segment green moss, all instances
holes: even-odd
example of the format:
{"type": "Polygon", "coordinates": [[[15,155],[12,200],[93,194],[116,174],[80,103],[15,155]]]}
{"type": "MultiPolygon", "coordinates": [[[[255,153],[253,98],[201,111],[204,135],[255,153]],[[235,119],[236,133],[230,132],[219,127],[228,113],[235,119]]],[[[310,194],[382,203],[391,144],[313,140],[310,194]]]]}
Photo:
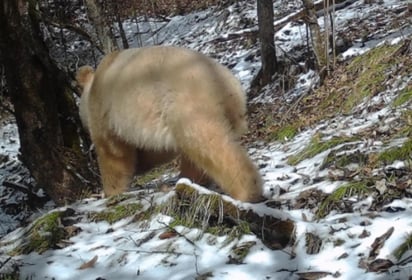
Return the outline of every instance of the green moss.
{"type": "Polygon", "coordinates": [[[406,103],[407,102],[412,99],[412,86],[408,87],[407,87],[401,91],[397,98],[393,101],[393,105],[396,107],[400,106],[406,103]]]}
{"type": "Polygon", "coordinates": [[[23,241],[21,245],[20,245],[11,252],[11,255],[29,254],[29,253],[34,251],[40,254],[46,251],[46,250],[56,248],[57,243],[61,241],[65,237],[66,233],[64,229],[61,224],[60,219],[64,212],[60,212],[56,211],[45,215],[34,222],[34,224],[29,228],[28,232],[23,241]]]}
{"type": "Polygon", "coordinates": [[[377,159],[387,164],[393,162],[397,160],[410,160],[412,155],[412,139],[408,139],[402,146],[398,147],[394,147],[380,153],[377,159]]]}
{"type": "Polygon", "coordinates": [[[336,207],[338,208],[340,203],[344,202],[345,199],[356,196],[362,196],[370,192],[370,190],[367,186],[365,182],[350,182],[339,187],[328,196],[325,199],[320,205],[316,213],[317,218],[322,218],[326,216],[332,209],[336,207]]]}
{"type": "Polygon", "coordinates": [[[311,140],[310,144],[302,151],[295,155],[288,157],[288,164],[295,165],[306,159],[311,158],[320,153],[344,143],[353,142],[359,139],[355,137],[334,137],[329,140],[322,142],[319,135],[317,133],[311,140]]]}
{"type": "Polygon", "coordinates": [[[90,215],[91,220],[94,221],[106,221],[110,223],[111,224],[116,222],[127,217],[131,216],[135,214],[143,208],[141,204],[139,203],[128,203],[130,204],[118,205],[113,207],[107,210],[97,213],[94,213],[90,215]]]}

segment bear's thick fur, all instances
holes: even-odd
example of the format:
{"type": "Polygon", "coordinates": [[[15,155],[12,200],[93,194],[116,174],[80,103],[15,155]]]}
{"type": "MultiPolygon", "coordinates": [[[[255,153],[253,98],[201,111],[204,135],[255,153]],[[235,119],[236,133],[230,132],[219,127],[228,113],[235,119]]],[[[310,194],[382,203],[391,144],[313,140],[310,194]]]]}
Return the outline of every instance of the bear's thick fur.
{"type": "Polygon", "coordinates": [[[246,115],[246,97],[239,82],[229,70],[212,59],[197,52],[182,48],[161,46],[156,46],[119,51],[106,55],[95,71],[89,66],[80,67],[75,77],[83,91],[80,103],[80,114],[83,124],[89,131],[97,153],[102,182],[105,194],[109,196],[121,193],[127,189],[134,175],[147,171],[160,164],[168,161],[181,154],[181,175],[202,184],[210,177],[227,193],[235,199],[253,202],[261,199],[262,191],[262,181],[259,172],[237,140],[247,128],[246,115]]]}

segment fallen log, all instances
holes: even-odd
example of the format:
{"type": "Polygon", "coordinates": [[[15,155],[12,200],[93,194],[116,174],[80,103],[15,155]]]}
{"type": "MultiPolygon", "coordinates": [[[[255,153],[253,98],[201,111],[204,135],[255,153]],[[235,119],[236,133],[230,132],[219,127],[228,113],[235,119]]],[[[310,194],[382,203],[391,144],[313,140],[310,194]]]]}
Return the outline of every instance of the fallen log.
{"type": "Polygon", "coordinates": [[[243,209],[228,200],[225,200],[221,195],[214,193],[201,193],[196,189],[188,184],[182,183],[177,183],[175,190],[176,194],[175,199],[171,204],[174,209],[169,209],[169,213],[172,212],[174,216],[178,216],[182,220],[188,221],[184,224],[191,226],[200,227],[205,231],[209,228],[215,228],[220,226],[222,228],[231,228],[239,226],[254,234],[270,249],[282,249],[294,242],[294,222],[288,219],[284,220],[270,215],[260,215],[250,209],[243,209]]]}

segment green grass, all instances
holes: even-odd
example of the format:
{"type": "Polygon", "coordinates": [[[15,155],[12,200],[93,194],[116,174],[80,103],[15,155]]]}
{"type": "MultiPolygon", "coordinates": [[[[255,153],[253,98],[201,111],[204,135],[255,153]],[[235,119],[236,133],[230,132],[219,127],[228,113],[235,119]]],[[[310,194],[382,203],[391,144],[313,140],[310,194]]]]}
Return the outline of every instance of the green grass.
{"type": "Polygon", "coordinates": [[[352,81],[352,93],[346,100],[343,105],[343,110],[345,113],[349,113],[353,107],[361,103],[365,97],[370,97],[385,89],[384,86],[384,82],[386,78],[387,72],[394,65],[398,62],[397,58],[392,56],[399,48],[402,45],[382,45],[371,50],[364,54],[353,59],[353,61],[348,65],[347,70],[356,75],[356,79],[352,81]]]}
{"type": "Polygon", "coordinates": [[[367,98],[369,98],[382,91],[385,90],[385,83],[388,79],[389,74],[394,65],[397,65],[402,58],[392,56],[403,44],[396,45],[383,45],[375,48],[361,55],[356,57],[347,65],[343,71],[345,74],[338,77],[332,77],[332,79],[336,79],[338,83],[332,83],[332,89],[324,89],[328,94],[322,97],[323,101],[315,108],[321,116],[323,111],[338,112],[345,114],[349,114],[353,109],[367,98]]]}
{"type": "Polygon", "coordinates": [[[412,234],[408,234],[408,235],[403,243],[396,248],[393,252],[393,255],[397,258],[395,259],[400,260],[404,254],[412,248],[412,234]]]}
{"type": "Polygon", "coordinates": [[[306,159],[311,158],[327,150],[342,144],[345,143],[356,141],[359,139],[355,137],[334,137],[329,140],[325,141],[321,141],[320,136],[316,134],[311,140],[309,145],[302,151],[295,155],[291,156],[287,159],[289,165],[296,165],[302,161],[306,159]]]}
{"type": "Polygon", "coordinates": [[[402,161],[407,160],[411,160],[412,158],[412,139],[408,139],[402,146],[398,147],[394,147],[380,153],[377,159],[387,164],[391,163],[397,160],[401,160],[402,161]]]}
{"type": "Polygon", "coordinates": [[[291,139],[298,133],[298,129],[297,125],[293,124],[289,124],[282,127],[271,133],[270,137],[270,140],[276,140],[282,142],[284,142],[291,139]]]}
{"type": "Polygon", "coordinates": [[[320,204],[319,208],[316,213],[316,216],[318,219],[327,216],[330,212],[332,210],[336,207],[337,209],[338,204],[345,199],[356,196],[363,196],[371,191],[367,186],[365,182],[350,182],[339,187],[334,191],[320,204]]]}
{"type": "Polygon", "coordinates": [[[393,101],[393,105],[396,107],[400,106],[404,104],[412,99],[412,87],[407,87],[401,91],[397,98],[393,101]]]}
{"type": "Polygon", "coordinates": [[[358,164],[359,166],[363,166],[367,164],[369,159],[368,155],[364,152],[356,151],[352,153],[341,153],[343,152],[338,150],[334,150],[329,153],[323,162],[320,168],[322,170],[329,167],[333,165],[334,167],[339,168],[343,168],[349,165],[350,164],[358,164]]]}

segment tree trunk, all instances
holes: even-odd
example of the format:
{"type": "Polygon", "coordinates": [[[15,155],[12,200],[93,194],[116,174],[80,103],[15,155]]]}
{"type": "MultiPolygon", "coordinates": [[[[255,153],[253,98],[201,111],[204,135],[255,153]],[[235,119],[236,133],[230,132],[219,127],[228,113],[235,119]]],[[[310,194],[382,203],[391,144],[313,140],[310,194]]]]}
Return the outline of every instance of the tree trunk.
{"type": "Polygon", "coordinates": [[[114,16],[113,16],[118,26],[120,36],[122,41],[123,49],[128,49],[129,47],[129,45],[126,34],[123,27],[122,18],[120,13],[121,5],[119,7],[119,3],[115,1],[114,1],[110,3],[110,8],[111,6],[114,13],[114,16]]]}
{"type": "Polygon", "coordinates": [[[116,15],[116,20],[118,25],[119,31],[120,36],[122,40],[123,49],[127,49],[129,48],[129,44],[127,39],[126,34],[123,27],[121,19],[119,15],[116,15]]]}
{"type": "Polygon", "coordinates": [[[322,33],[321,33],[319,24],[318,24],[316,12],[314,4],[312,0],[302,0],[306,15],[305,15],[304,19],[306,23],[309,28],[312,41],[312,47],[314,52],[315,58],[315,65],[320,76],[322,81],[327,71],[326,67],[328,58],[327,55],[327,51],[325,46],[325,42],[322,37],[322,33]]]}
{"type": "Polygon", "coordinates": [[[77,107],[65,73],[58,69],[49,57],[47,49],[41,37],[41,32],[33,5],[26,8],[27,1],[3,0],[0,4],[0,51],[5,68],[7,85],[12,103],[20,137],[20,157],[23,163],[28,167],[38,186],[43,188],[48,195],[57,203],[61,204],[70,201],[91,190],[94,185],[89,182],[98,182],[97,178],[90,172],[87,159],[81,148],[81,143],[85,142],[79,137],[80,123],[77,112],[77,107]]]}
{"type": "Polygon", "coordinates": [[[277,66],[276,53],[274,41],[274,31],[273,20],[274,16],[273,9],[273,4],[272,0],[257,0],[257,12],[259,32],[260,45],[262,66],[261,73],[261,82],[260,80],[262,86],[268,84],[277,70],[277,66]]]}
{"type": "Polygon", "coordinates": [[[97,35],[96,41],[103,51],[106,54],[118,49],[117,41],[114,37],[110,28],[104,18],[103,13],[98,5],[95,0],[85,0],[85,4],[87,8],[87,13],[96,31],[96,37],[97,35]]]}

